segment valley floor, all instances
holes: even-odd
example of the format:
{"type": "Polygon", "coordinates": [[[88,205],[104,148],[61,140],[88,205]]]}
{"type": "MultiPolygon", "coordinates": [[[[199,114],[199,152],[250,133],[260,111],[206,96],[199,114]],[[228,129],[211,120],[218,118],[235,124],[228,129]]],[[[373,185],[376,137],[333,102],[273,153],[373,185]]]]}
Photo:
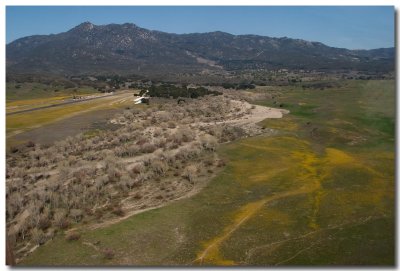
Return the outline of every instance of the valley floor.
{"type": "Polygon", "coordinates": [[[395,81],[344,81],[341,86],[326,90],[283,87],[274,90],[258,88],[253,92],[269,94],[268,98],[252,101],[258,105],[253,110],[262,110],[262,106],[275,106],[280,103],[283,109],[291,112],[281,118],[257,119],[259,128],[263,133],[253,132],[254,136],[219,145],[217,153],[227,165],[196,194],[169,203],[162,207],[139,213],[117,222],[99,227],[79,227],[80,240],[66,241],[64,232],[58,232],[54,239],[39,247],[18,264],[26,266],[39,265],[82,265],[215,266],[237,265],[248,266],[324,266],[365,265],[394,266],[395,238],[394,204],[395,200],[395,152],[394,141],[395,105],[395,81]]]}

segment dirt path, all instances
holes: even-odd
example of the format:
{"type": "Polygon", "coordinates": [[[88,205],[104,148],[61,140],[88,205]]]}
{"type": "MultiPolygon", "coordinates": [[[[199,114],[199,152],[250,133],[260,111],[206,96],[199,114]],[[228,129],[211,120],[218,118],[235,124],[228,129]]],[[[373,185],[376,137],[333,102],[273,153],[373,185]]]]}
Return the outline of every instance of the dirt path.
{"type": "Polygon", "coordinates": [[[299,189],[277,194],[273,196],[254,202],[248,204],[243,207],[239,210],[239,214],[234,218],[234,223],[226,227],[223,231],[221,235],[209,241],[205,248],[198,254],[198,256],[194,262],[202,264],[205,262],[211,262],[219,264],[221,263],[226,264],[234,264],[234,262],[225,260],[219,255],[219,248],[222,243],[227,239],[238,229],[247,221],[251,218],[264,206],[268,203],[288,197],[304,194],[310,193],[318,189],[319,185],[315,185],[311,186],[307,186],[299,188],[299,189]]]}
{"type": "Polygon", "coordinates": [[[235,103],[239,103],[239,105],[242,109],[243,110],[250,110],[250,114],[248,114],[238,119],[230,120],[222,122],[223,123],[233,123],[241,125],[251,124],[255,124],[267,118],[282,118],[284,114],[288,114],[290,112],[287,110],[268,107],[257,105],[252,105],[246,102],[236,101],[232,101],[235,103]]]}
{"type": "Polygon", "coordinates": [[[233,115],[228,115],[226,120],[213,122],[200,122],[191,125],[195,126],[199,126],[224,125],[229,125],[239,127],[245,130],[249,135],[254,136],[265,132],[257,123],[269,118],[282,118],[284,115],[289,113],[289,111],[284,109],[280,109],[262,106],[257,105],[253,105],[247,102],[235,100],[230,101],[235,104],[238,109],[239,107],[242,114],[240,117],[233,115]]]}

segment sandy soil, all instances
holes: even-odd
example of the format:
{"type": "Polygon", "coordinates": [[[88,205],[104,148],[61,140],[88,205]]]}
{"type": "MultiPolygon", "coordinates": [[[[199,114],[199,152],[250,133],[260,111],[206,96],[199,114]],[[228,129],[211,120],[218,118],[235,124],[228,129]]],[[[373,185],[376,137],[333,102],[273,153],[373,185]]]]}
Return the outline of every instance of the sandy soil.
{"type": "Polygon", "coordinates": [[[282,118],[284,115],[289,113],[289,111],[284,109],[280,109],[262,106],[257,105],[253,105],[245,101],[233,100],[231,102],[241,109],[238,113],[242,116],[233,115],[227,116],[227,119],[222,121],[207,123],[201,122],[192,125],[195,126],[222,125],[230,125],[242,128],[250,135],[252,136],[266,132],[257,124],[265,119],[272,118],[282,118]]]}

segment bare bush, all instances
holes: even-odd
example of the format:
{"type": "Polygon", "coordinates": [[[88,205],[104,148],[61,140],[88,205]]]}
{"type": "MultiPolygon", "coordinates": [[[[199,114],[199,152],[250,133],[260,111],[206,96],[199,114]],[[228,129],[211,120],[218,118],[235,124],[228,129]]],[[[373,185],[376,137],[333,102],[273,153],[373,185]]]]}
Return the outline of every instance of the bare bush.
{"type": "Polygon", "coordinates": [[[151,153],[155,151],[156,150],[156,146],[154,144],[150,143],[146,143],[141,146],[141,151],[144,153],[151,153]]]}
{"type": "Polygon", "coordinates": [[[122,175],[122,173],[116,168],[111,168],[111,167],[107,169],[107,175],[110,182],[115,182],[119,180],[122,175]]]}
{"type": "Polygon", "coordinates": [[[163,161],[159,160],[155,160],[151,163],[151,167],[153,171],[156,175],[161,176],[165,174],[168,169],[168,165],[163,161]]]}
{"type": "Polygon", "coordinates": [[[122,208],[121,206],[117,206],[113,208],[112,212],[113,214],[121,217],[125,215],[125,213],[122,208]]]}
{"type": "Polygon", "coordinates": [[[166,124],[169,125],[167,127],[171,129],[176,128],[176,123],[174,121],[170,121],[166,124]]]}
{"type": "Polygon", "coordinates": [[[182,176],[187,179],[190,183],[193,183],[195,179],[198,169],[195,165],[188,165],[184,170],[182,176]]]}
{"type": "Polygon", "coordinates": [[[144,172],[145,170],[145,169],[144,165],[140,163],[141,164],[137,164],[132,167],[131,172],[134,174],[139,174],[144,172]]]}
{"type": "Polygon", "coordinates": [[[79,209],[72,209],[70,212],[70,216],[73,218],[76,223],[80,221],[82,219],[83,215],[83,211],[79,209]]]}
{"type": "Polygon", "coordinates": [[[39,229],[35,228],[33,228],[30,233],[31,235],[32,241],[37,245],[41,245],[46,242],[46,237],[43,231],[39,229]]]}
{"type": "Polygon", "coordinates": [[[182,141],[185,142],[190,142],[194,140],[195,139],[195,135],[194,131],[187,127],[183,127],[179,129],[178,132],[179,133],[181,134],[182,141]]]}
{"type": "Polygon", "coordinates": [[[205,150],[211,151],[215,151],[217,147],[218,143],[215,137],[214,137],[210,135],[204,135],[200,140],[201,144],[205,150]]]}
{"type": "Polygon", "coordinates": [[[109,260],[114,258],[115,254],[115,253],[112,249],[108,248],[107,248],[103,250],[103,254],[104,258],[109,260]]]}
{"type": "Polygon", "coordinates": [[[79,233],[75,232],[69,232],[71,233],[67,233],[65,237],[66,240],[69,241],[75,241],[80,239],[81,235],[79,233]]]}

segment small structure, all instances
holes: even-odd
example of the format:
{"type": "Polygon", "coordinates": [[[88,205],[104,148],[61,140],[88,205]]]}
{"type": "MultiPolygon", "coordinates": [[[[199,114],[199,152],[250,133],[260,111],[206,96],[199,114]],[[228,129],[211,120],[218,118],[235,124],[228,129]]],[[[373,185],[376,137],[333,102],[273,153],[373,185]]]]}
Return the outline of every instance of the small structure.
{"type": "Polygon", "coordinates": [[[148,91],[149,93],[148,89],[142,96],[135,99],[134,98],[135,104],[139,104],[144,103],[148,105],[149,105],[149,101],[150,97],[148,95],[148,91]]]}

